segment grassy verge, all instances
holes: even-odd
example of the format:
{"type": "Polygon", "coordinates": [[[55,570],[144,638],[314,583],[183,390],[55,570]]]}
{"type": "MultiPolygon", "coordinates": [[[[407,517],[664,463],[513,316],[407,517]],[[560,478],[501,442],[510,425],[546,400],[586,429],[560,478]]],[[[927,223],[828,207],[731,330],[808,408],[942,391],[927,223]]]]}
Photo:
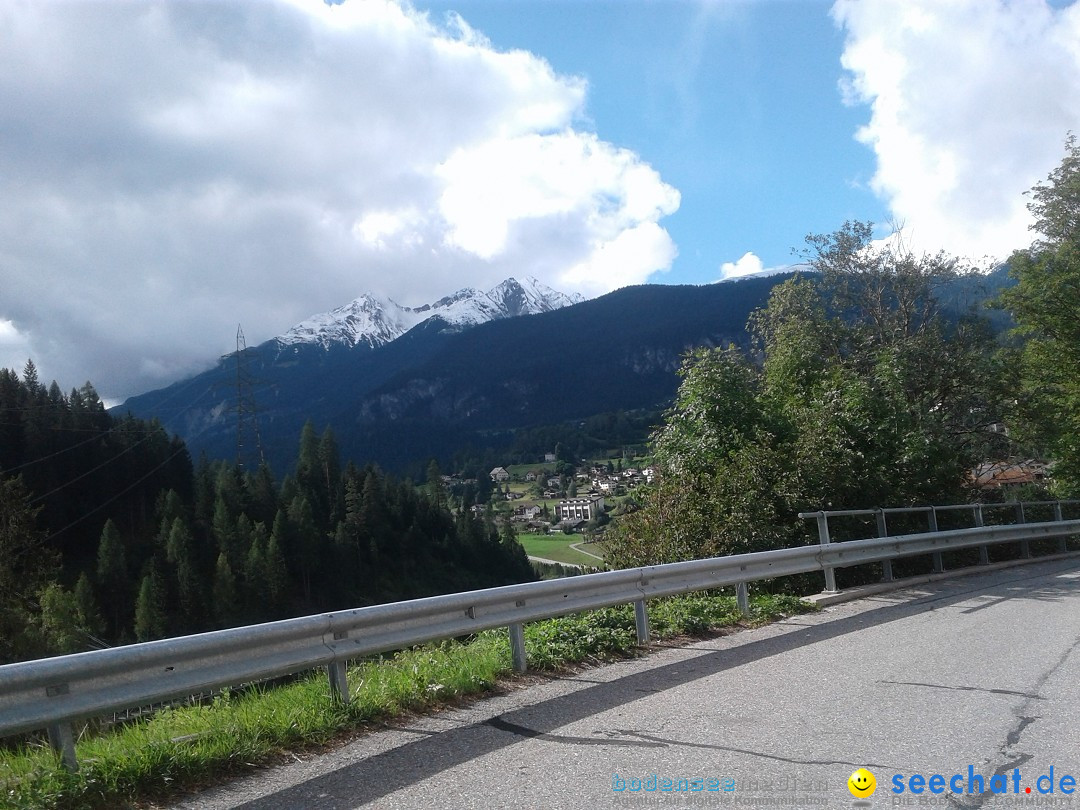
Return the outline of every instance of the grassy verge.
{"type": "MultiPolygon", "coordinates": [[[[46,743],[27,745],[13,751],[0,748],[0,808],[129,808],[267,761],[289,749],[322,744],[365,723],[386,719],[408,711],[422,711],[494,689],[499,678],[511,676],[510,650],[505,631],[486,631],[466,642],[445,641],[350,666],[351,703],[345,705],[330,701],[326,676],[316,673],[291,685],[220,696],[212,704],[169,709],[122,728],[98,735],[84,734],[77,744],[80,772],[73,775],[63,770],[46,743]]],[[[570,665],[632,655],[636,652],[633,610],[629,605],[528,624],[525,633],[530,668],[553,671],[570,665]]],[[[650,601],[650,622],[655,638],[703,634],[712,629],[740,624],[755,625],[815,609],[792,596],[755,596],[750,619],[740,616],[732,597],[698,594],[650,601]]]]}

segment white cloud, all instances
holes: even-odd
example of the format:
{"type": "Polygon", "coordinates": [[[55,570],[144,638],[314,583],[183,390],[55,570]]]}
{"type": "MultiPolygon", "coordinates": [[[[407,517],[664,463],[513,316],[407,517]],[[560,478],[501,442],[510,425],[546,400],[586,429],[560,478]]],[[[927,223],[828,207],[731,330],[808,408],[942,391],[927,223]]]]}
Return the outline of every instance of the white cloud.
{"type": "Polygon", "coordinates": [[[806,264],[780,265],[766,268],[758,256],[752,252],[747,252],[735,262],[725,262],[721,264],[719,281],[723,281],[752,276],[765,276],[788,272],[793,272],[806,269],[806,264]]]}
{"type": "Polygon", "coordinates": [[[750,275],[759,274],[765,269],[761,260],[758,256],[751,252],[747,252],[735,262],[725,262],[721,264],[721,280],[725,280],[750,275]]]}
{"type": "Polygon", "coordinates": [[[21,374],[26,362],[30,355],[30,345],[25,336],[21,334],[11,321],[0,318],[0,368],[13,369],[21,374]]]}
{"type": "Polygon", "coordinates": [[[545,60],[524,51],[500,52],[456,16],[442,28],[426,16],[390,0],[352,0],[332,7],[317,0],[268,0],[262,3],[70,2],[0,3],[0,192],[0,322],[10,323],[43,372],[71,385],[90,377],[106,397],[153,388],[230,349],[237,321],[253,344],[370,289],[420,304],[464,286],[486,287],[512,274],[531,274],[556,287],[593,294],[644,280],[653,272],[669,268],[677,249],[659,221],[679,208],[679,195],[636,155],[579,129],[588,89],[583,79],[557,75],[545,60]]]}
{"type": "Polygon", "coordinates": [[[876,2],[837,0],[832,13],[847,34],[842,63],[849,72],[844,89],[848,102],[870,104],[871,117],[857,137],[876,152],[877,166],[872,185],[918,250],[944,250],[968,258],[1003,257],[1033,241],[1023,193],[1044,177],[1063,158],[1066,132],[1080,129],[1080,4],[1055,9],[1042,0],[949,0],[880,0],[876,2]]]}

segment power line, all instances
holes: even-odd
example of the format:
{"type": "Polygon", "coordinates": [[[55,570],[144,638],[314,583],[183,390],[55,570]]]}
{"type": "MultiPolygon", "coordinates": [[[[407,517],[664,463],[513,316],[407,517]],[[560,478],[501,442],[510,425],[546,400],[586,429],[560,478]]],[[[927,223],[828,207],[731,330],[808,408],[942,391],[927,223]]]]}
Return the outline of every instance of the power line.
{"type": "MultiPolygon", "coordinates": [[[[94,434],[84,440],[52,453],[3,469],[3,474],[10,474],[42,462],[52,459],[96,441],[110,434],[123,432],[132,433],[141,432],[150,436],[156,434],[158,428],[150,427],[136,431],[132,430],[130,426],[119,422],[118,418],[110,416],[114,424],[106,430],[92,427],[82,428],[55,426],[51,425],[43,428],[52,432],[90,432],[94,434]]],[[[50,405],[43,404],[24,408],[8,407],[0,408],[0,413],[30,413],[48,408],[50,405]]],[[[207,389],[167,421],[162,423],[162,429],[173,420],[178,418],[192,408],[210,391],[207,389]]],[[[187,384],[180,387],[163,400],[162,404],[169,402],[194,384],[196,378],[192,378],[187,384]]],[[[68,415],[75,415],[68,411],[68,415]]]]}
{"type": "MultiPolygon", "coordinates": [[[[137,448],[155,436],[155,433],[148,431],[144,437],[138,441],[130,445],[115,455],[110,457],[91,469],[87,470],[50,491],[41,495],[35,497],[29,502],[32,504],[40,502],[84,478],[99,470],[137,448]]],[[[164,433],[164,431],[159,431],[159,433],[164,433]]]]}
{"type": "Polygon", "coordinates": [[[163,461],[137,480],[65,526],[45,537],[44,543],[52,540],[92,515],[98,512],[148,479],[188,449],[182,444],[177,450],[163,461]]]}
{"type": "MultiPolygon", "coordinates": [[[[163,426],[139,431],[137,432],[145,434],[143,438],[112,456],[91,469],[87,470],[44,494],[35,496],[27,502],[32,505],[40,502],[115,461],[156,436],[168,435],[163,426]]],[[[81,446],[93,441],[98,441],[111,433],[115,434],[125,432],[122,426],[114,426],[91,437],[85,441],[77,443],[76,447],[81,446]]],[[[54,537],[58,534],[75,525],[84,518],[95,512],[129,490],[130,487],[92,510],[50,537],[54,537]]],[[[36,460],[5,471],[7,473],[60,454],[74,448],[69,448],[36,460]]],[[[183,410],[185,411],[193,407],[208,393],[210,389],[206,389],[183,410]]],[[[181,443],[181,448],[155,469],[159,469],[186,449],[186,444],[181,443]]],[[[136,484],[146,479],[140,479],[136,484]]]]}

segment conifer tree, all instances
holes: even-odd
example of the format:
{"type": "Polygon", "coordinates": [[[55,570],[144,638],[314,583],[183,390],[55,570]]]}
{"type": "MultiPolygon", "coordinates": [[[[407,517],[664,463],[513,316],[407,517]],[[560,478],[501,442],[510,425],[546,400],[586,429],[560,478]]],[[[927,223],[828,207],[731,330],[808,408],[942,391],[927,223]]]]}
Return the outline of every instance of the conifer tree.
{"type": "Polygon", "coordinates": [[[436,459],[432,458],[428,464],[426,477],[428,494],[438,507],[446,507],[446,496],[447,496],[445,484],[442,478],[442,472],[436,459]]]}
{"type": "Polygon", "coordinates": [[[105,626],[91,582],[85,571],[79,575],[74,591],[75,602],[77,607],[80,623],[91,636],[95,637],[104,632],[105,626]]]}
{"type": "Polygon", "coordinates": [[[319,454],[319,440],[312,421],[308,420],[303,426],[300,437],[295,474],[295,481],[301,492],[311,500],[320,501],[325,492],[325,487],[322,483],[319,454]]]}
{"type": "Polygon", "coordinates": [[[254,523],[262,523],[268,526],[272,524],[278,508],[277,493],[273,477],[269,466],[264,460],[254,473],[247,473],[245,481],[245,490],[249,506],[247,513],[254,523]]]}
{"type": "Polygon", "coordinates": [[[165,587],[156,566],[152,565],[141,580],[135,610],[135,634],[138,641],[143,642],[165,637],[168,622],[165,587]]]}
{"type": "Polygon", "coordinates": [[[126,551],[118,529],[110,518],[104,525],[98,547],[97,562],[97,582],[102,599],[104,611],[109,623],[108,629],[113,640],[119,638],[130,615],[130,592],[131,584],[127,566],[126,551]]]}
{"type": "Polygon", "coordinates": [[[23,383],[27,390],[28,395],[31,397],[35,396],[41,386],[38,375],[37,369],[32,359],[27,359],[23,373],[23,383]]]}
{"type": "Polygon", "coordinates": [[[236,580],[225,552],[218,555],[215,571],[213,586],[213,601],[214,613],[218,626],[222,628],[232,626],[238,617],[238,596],[236,580]]]}
{"type": "Polygon", "coordinates": [[[194,518],[197,526],[202,530],[207,530],[213,519],[216,497],[215,477],[212,466],[204,451],[200,456],[195,472],[194,483],[194,518]]]}
{"type": "Polygon", "coordinates": [[[289,577],[284,554],[280,545],[277,532],[271,535],[267,549],[265,561],[265,585],[269,600],[268,604],[273,618],[278,618],[286,614],[289,604],[289,577]]]}
{"type": "Polygon", "coordinates": [[[267,579],[267,546],[269,541],[264,524],[258,523],[251,528],[251,541],[244,565],[244,590],[247,613],[256,620],[260,620],[267,609],[269,598],[267,579]]]}
{"type": "Polygon", "coordinates": [[[320,438],[317,453],[320,477],[320,488],[325,494],[325,515],[319,523],[324,532],[341,518],[344,510],[340,458],[336,437],[328,425],[320,438]]]}
{"type": "Polygon", "coordinates": [[[238,515],[244,511],[246,506],[245,491],[242,482],[241,468],[223,463],[219,467],[215,482],[215,509],[219,500],[224,500],[230,514],[234,516],[238,515]]]}
{"type": "Polygon", "coordinates": [[[184,518],[187,513],[183,500],[175,489],[171,488],[159,494],[156,512],[161,531],[164,536],[163,540],[167,540],[168,532],[172,530],[173,521],[178,518],[184,518]]]}
{"type": "Polygon", "coordinates": [[[243,560],[243,555],[246,550],[241,548],[241,542],[237,530],[237,518],[230,509],[225,497],[219,495],[216,500],[213,514],[212,531],[217,547],[218,552],[226,555],[231,567],[235,570],[239,569],[243,560]]]}
{"type": "Polygon", "coordinates": [[[166,546],[167,560],[171,566],[176,586],[175,590],[177,601],[174,611],[174,626],[177,633],[186,633],[204,629],[206,617],[204,580],[200,573],[200,568],[195,553],[193,536],[182,518],[178,517],[173,520],[166,546]]]}
{"type": "Polygon", "coordinates": [[[305,602],[311,604],[314,582],[321,567],[324,546],[321,533],[315,521],[310,501],[304,495],[298,495],[290,504],[288,517],[294,533],[298,578],[305,602]]]}

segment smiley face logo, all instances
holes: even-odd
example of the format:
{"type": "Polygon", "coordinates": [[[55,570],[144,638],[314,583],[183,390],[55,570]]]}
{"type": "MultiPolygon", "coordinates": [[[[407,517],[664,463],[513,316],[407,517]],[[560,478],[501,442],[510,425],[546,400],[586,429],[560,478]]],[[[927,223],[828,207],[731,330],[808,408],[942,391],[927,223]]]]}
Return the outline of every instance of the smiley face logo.
{"type": "Polygon", "coordinates": [[[847,785],[852,795],[858,798],[865,798],[870,796],[876,791],[876,780],[873,774],[865,768],[861,768],[850,775],[847,785]]]}

